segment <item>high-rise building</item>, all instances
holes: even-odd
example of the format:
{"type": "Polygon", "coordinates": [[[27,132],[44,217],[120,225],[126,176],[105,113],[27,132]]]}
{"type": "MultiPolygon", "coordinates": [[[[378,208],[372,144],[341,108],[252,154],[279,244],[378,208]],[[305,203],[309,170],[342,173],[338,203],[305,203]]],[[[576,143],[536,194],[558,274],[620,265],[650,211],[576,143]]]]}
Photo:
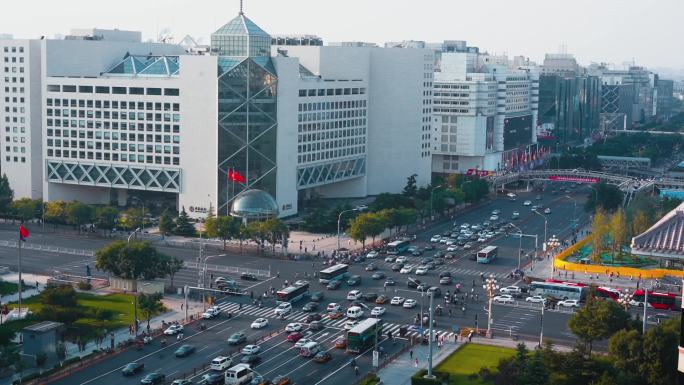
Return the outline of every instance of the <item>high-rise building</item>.
{"type": "Polygon", "coordinates": [[[591,133],[599,129],[600,99],[600,80],[597,76],[577,75],[562,72],[557,73],[545,71],[540,78],[539,89],[539,124],[551,129],[553,133],[561,142],[581,140],[590,137],[591,133]]]}
{"type": "Polygon", "coordinates": [[[671,117],[673,113],[674,95],[674,81],[670,80],[662,79],[658,78],[656,83],[657,95],[657,105],[656,114],[659,119],[667,120],[671,117]]]}

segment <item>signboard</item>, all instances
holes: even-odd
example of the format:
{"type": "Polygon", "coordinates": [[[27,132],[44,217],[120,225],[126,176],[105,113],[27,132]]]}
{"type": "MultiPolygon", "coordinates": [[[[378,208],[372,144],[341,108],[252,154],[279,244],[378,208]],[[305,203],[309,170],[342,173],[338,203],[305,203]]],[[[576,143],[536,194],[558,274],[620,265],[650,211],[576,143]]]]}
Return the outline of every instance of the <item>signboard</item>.
{"type": "Polygon", "coordinates": [[[598,183],[599,179],[598,178],[588,177],[584,177],[564,176],[553,175],[549,177],[549,180],[556,181],[566,181],[570,182],[587,183],[598,183]]]}
{"type": "Polygon", "coordinates": [[[373,350],[373,363],[372,365],[377,368],[379,365],[379,353],[376,349],[374,352],[373,350]]]}
{"type": "Polygon", "coordinates": [[[493,175],[495,173],[492,171],[483,170],[473,169],[468,169],[466,173],[466,175],[473,176],[473,175],[481,177],[484,177],[493,175]]]}

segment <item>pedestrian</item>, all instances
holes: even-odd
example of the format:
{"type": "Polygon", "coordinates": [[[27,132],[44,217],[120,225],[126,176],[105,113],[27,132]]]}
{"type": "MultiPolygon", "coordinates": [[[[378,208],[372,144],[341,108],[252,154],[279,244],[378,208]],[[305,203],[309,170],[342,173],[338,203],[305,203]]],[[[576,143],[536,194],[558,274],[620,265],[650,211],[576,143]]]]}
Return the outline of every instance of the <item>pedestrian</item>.
{"type": "Polygon", "coordinates": [[[415,358],[415,362],[414,366],[417,368],[419,365],[419,361],[417,357],[415,358]]]}
{"type": "Polygon", "coordinates": [[[413,359],[413,350],[411,349],[409,353],[410,355],[410,359],[413,359]]]}
{"type": "Polygon", "coordinates": [[[250,298],[253,299],[254,297],[254,292],[252,291],[250,291],[250,298]]]}
{"type": "Polygon", "coordinates": [[[448,310],[448,314],[451,318],[452,314],[452,310],[450,307],[448,310]]]}
{"type": "Polygon", "coordinates": [[[277,271],[276,276],[278,279],[280,276],[280,275],[279,271],[277,271]]]}
{"type": "Polygon", "coordinates": [[[181,303],[181,304],[180,308],[182,312],[184,305],[184,304],[185,303],[181,303]]]}

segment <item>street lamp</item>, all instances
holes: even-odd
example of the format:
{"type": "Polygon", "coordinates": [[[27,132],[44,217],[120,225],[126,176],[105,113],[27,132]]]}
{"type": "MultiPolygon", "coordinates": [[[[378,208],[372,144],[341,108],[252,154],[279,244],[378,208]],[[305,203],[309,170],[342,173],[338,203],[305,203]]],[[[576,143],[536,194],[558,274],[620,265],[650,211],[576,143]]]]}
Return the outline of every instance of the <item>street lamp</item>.
{"type": "Polygon", "coordinates": [[[521,267],[521,263],[522,243],[523,234],[522,230],[519,227],[511,222],[510,225],[518,230],[519,238],[520,238],[518,254],[518,269],[519,271],[521,267]]]}
{"type": "Polygon", "coordinates": [[[338,216],[337,227],[337,253],[339,253],[340,249],[340,230],[341,218],[344,213],[356,211],[362,211],[366,209],[368,207],[364,206],[357,206],[356,208],[341,211],[338,216]]]}
{"type": "Polygon", "coordinates": [[[543,218],[544,218],[544,232],[543,247],[544,251],[546,251],[547,239],[547,227],[548,223],[547,218],[546,216],[540,213],[536,210],[533,210],[533,212],[539,215],[543,218]]]}
{"type": "Polygon", "coordinates": [[[485,281],[483,287],[485,290],[488,297],[488,312],[487,335],[488,338],[492,338],[491,326],[492,320],[492,304],[493,298],[497,293],[499,288],[497,280],[491,274],[485,281]]]}
{"type": "Polygon", "coordinates": [[[597,208],[598,204],[598,190],[592,186],[590,185],[587,186],[594,191],[595,197],[594,204],[594,208],[597,208]]]}
{"type": "Polygon", "coordinates": [[[135,236],[137,233],[141,231],[141,228],[139,227],[135,229],[134,232],[133,232],[129,235],[127,239],[127,243],[130,243],[131,237],[135,236]]]}
{"type": "Polygon", "coordinates": [[[629,292],[628,288],[623,290],[625,291],[619,293],[618,303],[623,306],[625,311],[628,311],[630,305],[633,298],[633,294],[629,292]]]}
{"type": "MultiPolygon", "coordinates": [[[[569,195],[565,195],[565,197],[572,200],[574,205],[573,208],[573,220],[576,224],[577,220],[576,211],[577,204],[577,200],[569,195]]],[[[577,224],[574,225],[577,226],[577,224]]]]}
{"type": "MultiPolygon", "coordinates": [[[[433,351],[432,346],[434,337],[433,319],[434,321],[434,310],[433,306],[434,296],[434,291],[423,292],[410,290],[400,289],[395,289],[395,293],[400,291],[405,292],[417,293],[420,292],[421,296],[428,295],[430,299],[429,304],[429,317],[428,324],[429,322],[428,337],[429,352],[428,357],[428,370],[427,374],[424,378],[434,378],[432,371],[433,367],[432,363],[433,359],[432,354],[433,351]]],[[[421,301],[421,313],[419,317],[419,322],[422,331],[423,319],[422,300],[421,301]]],[[[491,303],[490,305],[490,311],[491,309],[491,303]]]]}
{"type": "Polygon", "coordinates": [[[201,265],[197,265],[199,266],[197,267],[201,269],[197,272],[199,273],[199,278],[200,282],[199,282],[198,286],[202,288],[202,294],[203,310],[206,310],[205,291],[206,276],[207,268],[207,261],[211,258],[216,257],[221,255],[209,255],[204,258],[201,265]]]}
{"type": "Polygon", "coordinates": [[[433,218],[433,197],[434,191],[442,187],[442,185],[437,185],[439,186],[432,187],[430,191],[430,215],[431,221],[433,218]]]}
{"type": "Polygon", "coordinates": [[[543,344],[543,338],[544,312],[546,305],[546,299],[543,299],[541,303],[541,307],[540,326],[540,327],[539,348],[541,349],[543,344]]]}
{"type": "Polygon", "coordinates": [[[137,201],[141,204],[142,210],[142,217],[141,224],[142,230],[144,230],[145,212],[145,210],[144,201],[136,196],[131,196],[131,200],[139,200],[137,201]]]}

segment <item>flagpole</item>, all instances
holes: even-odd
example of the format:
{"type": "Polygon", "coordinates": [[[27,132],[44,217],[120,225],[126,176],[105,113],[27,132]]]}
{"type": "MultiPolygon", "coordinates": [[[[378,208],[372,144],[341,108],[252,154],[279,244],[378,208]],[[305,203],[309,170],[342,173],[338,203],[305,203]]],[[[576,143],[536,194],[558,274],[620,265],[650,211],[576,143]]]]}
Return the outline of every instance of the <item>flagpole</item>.
{"type": "Polygon", "coordinates": [[[22,275],[21,254],[22,244],[23,240],[21,234],[19,239],[18,246],[18,279],[19,277],[18,291],[19,319],[21,319],[22,303],[22,275]]]}

